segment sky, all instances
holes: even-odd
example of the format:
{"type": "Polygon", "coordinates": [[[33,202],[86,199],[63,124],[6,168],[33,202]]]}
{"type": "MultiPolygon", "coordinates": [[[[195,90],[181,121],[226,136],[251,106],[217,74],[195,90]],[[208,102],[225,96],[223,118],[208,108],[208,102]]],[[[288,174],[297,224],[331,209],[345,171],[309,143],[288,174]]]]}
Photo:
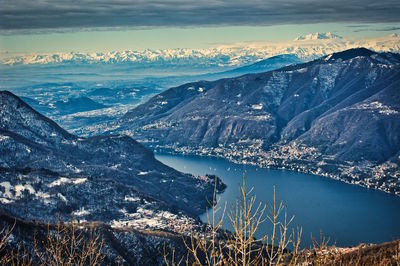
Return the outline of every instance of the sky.
{"type": "Polygon", "coordinates": [[[397,0],[261,0],[133,0],[0,0],[0,52],[17,53],[46,52],[67,52],[74,51],[87,52],[121,50],[132,50],[178,48],[204,48],[224,44],[251,41],[280,41],[291,40],[298,36],[313,32],[330,32],[346,37],[359,38],[378,37],[400,31],[400,6],[397,0]]]}

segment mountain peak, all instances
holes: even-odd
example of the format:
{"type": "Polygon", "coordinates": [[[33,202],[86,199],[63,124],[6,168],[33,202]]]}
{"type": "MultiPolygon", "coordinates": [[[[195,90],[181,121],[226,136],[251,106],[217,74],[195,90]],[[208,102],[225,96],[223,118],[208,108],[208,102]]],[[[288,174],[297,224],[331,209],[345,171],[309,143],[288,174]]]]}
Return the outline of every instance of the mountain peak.
{"type": "Polygon", "coordinates": [[[42,143],[47,142],[49,145],[49,138],[53,142],[61,141],[61,139],[72,139],[75,137],[60,127],[53,121],[39,113],[10,91],[0,91],[0,130],[17,132],[24,137],[29,137],[34,141],[42,143]]]}
{"type": "MultiPolygon", "coordinates": [[[[211,180],[201,179],[181,173],[163,164],[155,159],[153,153],[142,145],[126,135],[96,136],[88,138],[80,138],[67,132],[50,119],[40,114],[30,107],[17,96],[7,91],[0,91],[0,166],[16,170],[23,168],[29,168],[35,170],[47,170],[67,180],[78,176],[89,183],[95,179],[94,183],[111,181],[113,186],[122,185],[140,195],[148,195],[169,207],[173,206],[190,214],[197,215],[203,212],[208,205],[207,199],[213,194],[214,187],[211,180]],[[167,182],[174,182],[173,189],[169,186],[159,186],[163,179],[167,182]],[[145,179],[140,173],[146,173],[145,179]]],[[[93,191],[91,186],[82,188],[79,194],[67,192],[64,196],[74,198],[85,193],[93,191]]],[[[113,193],[113,197],[123,197],[133,194],[125,192],[113,193]]],[[[52,202],[60,202],[60,197],[55,193],[51,193],[52,202]]],[[[90,204],[93,198],[82,200],[83,205],[90,204]]],[[[108,222],[106,217],[115,217],[109,213],[101,217],[108,222]]],[[[97,204],[87,209],[97,208],[102,206],[97,204]]],[[[118,207],[110,207],[110,213],[118,207]]],[[[93,211],[102,215],[102,211],[93,211]]],[[[50,204],[56,208],[58,204],[50,204]]]]}
{"type": "Polygon", "coordinates": [[[295,41],[312,40],[319,40],[336,39],[342,39],[342,37],[338,35],[333,34],[330,32],[325,32],[323,33],[317,32],[313,33],[311,33],[306,35],[300,36],[295,39],[295,41]]]}
{"type": "Polygon", "coordinates": [[[376,54],[377,53],[373,51],[362,47],[358,48],[355,48],[347,50],[340,52],[334,53],[325,57],[325,60],[338,60],[336,59],[348,60],[357,57],[361,56],[368,57],[374,54],[376,54]]]}
{"type": "MultiPolygon", "coordinates": [[[[0,93],[0,106],[2,107],[2,111],[4,112],[0,112],[1,114],[5,113],[6,107],[5,109],[6,106],[13,109],[23,107],[32,112],[36,113],[36,111],[27,104],[20,98],[11,92],[6,90],[1,90],[0,93]]],[[[13,114],[15,114],[14,109],[12,113],[13,114]]]]}
{"type": "Polygon", "coordinates": [[[16,99],[18,99],[20,98],[11,92],[6,90],[0,90],[0,96],[7,97],[12,97],[16,99]]]}

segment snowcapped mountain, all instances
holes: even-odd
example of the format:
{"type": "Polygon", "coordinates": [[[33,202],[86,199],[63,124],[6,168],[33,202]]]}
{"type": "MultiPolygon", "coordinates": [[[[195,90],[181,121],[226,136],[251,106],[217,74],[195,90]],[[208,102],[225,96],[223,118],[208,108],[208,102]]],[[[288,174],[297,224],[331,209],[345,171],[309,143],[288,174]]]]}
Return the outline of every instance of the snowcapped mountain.
{"type": "MultiPolygon", "coordinates": [[[[0,91],[0,227],[13,229],[6,246],[17,249],[22,242],[30,255],[45,242],[40,240],[36,243],[32,240],[55,232],[53,225],[59,220],[68,222],[72,219],[79,224],[79,235],[87,235],[87,228],[93,229],[101,237],[105,250],[107,265],[112,264],[107,262],[121,261],[123,265],[162,265],[166,246],[183,250],[182,236],[200,228],[201,223],[192,216],[204,212],[213,196],[214,188],[214,176],[205,176],[197,177],[179,172],[163,164],[155,159],[153,153],[131,138],[124,136],[106,136],[87,138],[79,138],[67,132],[51,120],[38,113],[18,97],[7,91],[0,91]]],[[[217,189],[223,189],[224,185],[218,180],[217,189]]]]}
{"type": "Polygon", "coordinates": [[[292,41],[285,42],[251,43],[229,45],[225,45],[213,48],[201,49],[187,49],[183,48],[175,49],[150,50],[138,51],[129,50],[125,51],[115,51],[103,53],[80,53],[76,52],[66,53],[40,54],[24,54],[20,55],[3,57],[1,61],[3,65],[13,65],[52,64],[127,64],[145,66],[182,66],[189,65],[192,67],[237,67],[250,64],[263,59],[282,54],[291,54],[306,60],[318,58],[318,57],[352,48],[363,47],[379,52],[387,51],[396,53],[400,51],[400,44],[398,35],[394,34],[380,38],[353,40],[340,37],[328,32],[326,33],[314,33],[299,37],[292,41]]]}
{"type": "Polygon", "coordinates": [[[246,162],[263,166],[271,166],[284,167],[328,176],[350,182],[380,189],[390,192],[400,194],[400,138],[400,101],[399,97],[400,71],[400,55],[392,53],[378,53],[362,48],[358,48],[335,53],[304,64],[293,65],[272,71],[258,74],[252,74],[209,82],[205,81],[190,83],[167,90],[127,113],[121,120],[117,132],[129,133],[158,148],[164,148],[187,152],[220,156],[239,162],[246,162]]]}
{"type": "Polygon", "coordinates": [[[282,54],[258,61],[250,65],[247,65],[240,67],[227,71],[219,73],[215,73],[216,76],[221,76],[220,78],[232,77],[246,74],[267,72],[268,71],[278,69],[282,67],[294,64],[305,62],[299,58],[295,55],[291,54],[282,54]]]}
{"type": "Polygon", "coordinates": [[[327,32],[323,33],[315,32],[317,33],[313,33],[302,36],[295,38],[295,41],[312,40],[318,40],[335,39],[343,39],[343,37],[330,33],[332,32],[327,32]]]}
{"type": "Polygon", "coordinates": [[[110,218],[118,214],[118,207],[112,208],[109,203],[101,205],[99,200],[129,204],[124,198],[145,195],[166,206],[177,208],[196,215],[202,213],[208,204],[206,197],[211,198],[213,193],[213,185],[205,179],[198,178],[178,172],[156,160],[152,152],[128,136],[108,136],[85,138],[80,138],[67,132],[51,120],[38,113],[14,94],[6,91],[0,91],[0,182],[0,187],[4,187],[6,192],[0,190],[0,203],[9,204],[19,204],[21,191],[27,190],[32,192],[32,197],[40,204],[44,203],[48,204],[48,210],[56,212],[60,202],[76,203],[67,208],[65,215],[83,208],[98,210],[96,219],[111,222],[110,218]],[[24,180],[20,181],[18,177],[21,173],[25,173],[24,180]],[[96,190],[107,189],[98,197],[96,190]],[[38,182],[48,184],[38,188],[38,182]],[[109,206],[107,210],[100,211],[104,206],[109,206]],[[75,202],[80,196],[82,202],[75,202]],[[104,193],[110,193],[108,198],[104,193]],[[102,188],[97,185],[103,184],[102,188]],[[76,185],[75,187],[65,185],[76,185]]]}

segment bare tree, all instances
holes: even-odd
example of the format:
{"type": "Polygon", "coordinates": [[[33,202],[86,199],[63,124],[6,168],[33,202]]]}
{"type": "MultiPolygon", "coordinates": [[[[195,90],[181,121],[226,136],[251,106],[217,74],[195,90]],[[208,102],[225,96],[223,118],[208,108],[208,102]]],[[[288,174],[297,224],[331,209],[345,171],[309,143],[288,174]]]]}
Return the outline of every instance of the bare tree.
{"type": "MultiPolygon", "coordinates": [[[[211,208],[211,218],[208,211],[207,214],[207,218],[208,222],[205,226],[203,232],[192,231],[188,242],[184,237],[183,240],[184,244],[188,252],[188,254],[185,262],[188,264],[191,260],[197,265],[203,265],[212,266],[223,265],[224,259],[225,261],[222,242],[219,237],[220,233],[220,229],[222,229],[226,207],[222,210],[217,207],[216,189],[217,181],[215,179],[214,186],[214,190],[212,202],[210,202],[211,208]],[[217,214],[222,211],[220,218],[217,218],[217,214]]],[[[182,263],[182,260],[179,262],[182,263]]]]}
{"type": "Polygon", "coordinates": [[[256,203],[256,196],[252,194],[253,188],[248,191],[246,189],[245,177],[243,177],[243,185],[239,187],[239,199],[236,201],[235,208],[230,210],[229,219],[233,229],[233,233],[230,239],[226,243],[228,251],[228,263],[232,265],[258,265],[262,261],[263,243],[260,241],[256,241],[255,235],[259,228],[265,221],[264,213],[267,208],[267,204],[256,203]]]}
{"type": "Polygon", "coordinates": [[[245,177],[243,177],[243,185],[239,187],[239,197],[228,215],[229,221],[232,227],[232,232],[225,232],[222,228],[226,204],[222,212],[221,218],[217,219],[217,212],[221,211],[216,204],[216,195],[215,191],[211,208],[211,217],[207,211],[208,222],[202,231],[192,231],[189,240],[182,239],[187,250],[187,254],[186,258],[175,259],[175,254],[173,250],[173,259],[168,259],[168,254],[164,251],[164,260],[167,265],[179,265],[183,264],[190,265],[233,265],[237,266],[254,265],[283,265],[287,249],[291,244],[292,250],[291,254],[285,264],[296,265],[299,251],[301,236],[301,229],[293,230],[289,229],[294,217],[288,218],[285,206],[281,202],[277,207],[274,187],[274,202],[269,209],[267,204],[257,203],[256,197],[253,192],[253,188],[247,190],[245,177]],[[259,229],[268,222],[272,223],[272,233],[257,240],[256,235],[259,229]]]}
{"type": "Polygon", "coordinates": [[[289,245],[292,245],[292,260],[288,263],[294,266],[297,262],[297,256],[299,249],[301,240],[302,230],[301,228],[297,228],[297,231],[293,229],[290,232],[290,226],[294,219],[294,215],[289,218],[288,219],[287,210],[281,201],[277,206],[276,197],[276,188],[274,187],[273,201],[273,205],[269,209],[269,213],[267,216],[267,218],[270,223],[272,227],[270,235],[265,235],[267,260],[266,263],[271,266],[274,265],[283,265],[283,258],[289,245]]]}
{"type": "Polygon", "coordinates": [[[94,234],[94,230],[92,226],[86,231],[84,227],[78,230],[77,226],[73,219],[70,224],[64,224],[59,220],[55,228],[55,233],[48,225],[48,230],[46,238],[41,241],[38,240],[36,233],[34,239],[34,245],[35,257],[38,261],[40,265],[46,266],[63,265],[69,266],[100,265],[104,258],[102,253],[103,241],[100,236],[94,234]]]}

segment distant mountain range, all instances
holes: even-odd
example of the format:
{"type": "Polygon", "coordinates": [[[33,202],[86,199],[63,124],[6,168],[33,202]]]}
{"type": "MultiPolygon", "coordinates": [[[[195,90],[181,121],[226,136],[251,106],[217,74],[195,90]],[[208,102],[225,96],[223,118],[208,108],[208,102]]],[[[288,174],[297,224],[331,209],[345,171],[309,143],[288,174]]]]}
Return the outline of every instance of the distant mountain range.
{"type": "Polygon", "coordinates": [[[65,220],[73,214],[83,220],[100,220],[109,224],[118,224],[125,220],[128,222],[132,207],[152,210],[150,217],[156,216],[158,212],[172,210],[176,213],[182,210],[187,214],[197,215],[203,213],[213,195],[213,178],[204,177],[200,178],[179,172],[163,164],[155,159],[153,153],[128,136],[103,136],[87,138],[80,138],[68,133],[51,120],[41,115],[12,93],[5,91],[0,91],[0,205],[8,210],[12,215],[26,219],[34,219],[43,220],[56,219],[58,211],[65,220]],[[30,200],[31,204],[25,204],[25,200],[30,200]]]}
{"type": "Polygon", "coordinates": [[[248,64],[228,70],[224,71],[216,72],[211,72],[203,74],[191,75],[185,76],[167,77],[171,79],[175,78],[178,79],[185,80],[185,82],[180,82],[179,84],[185,83],[189,81],[198,80],[215,80],[225,78],[229,78],[252,73],[259,73],[277,69],[286,66],[301,63],[306,61],[299,58],[295,55],[291,54],[282,54],[259,60],[250,64],[248,64]]]}
{"type": "Polygon", "coordinates": [[[342,39],[343,37],[333,34],[330,32],[323,33],[315,32],[317,33],[313,33],[302,36],[295,38],[295,41],[301,41],[318,40],[337,39],[342,39]]]}
{"type": "Polygon", "coordinates": [[[127,113],[119,122],[114,132],[130,134],[156,149],[167,149],[175,151],[221,156],[238,162],[256,164],[263,166],[283,167],[328,176],[348,182],[376,188],[389,192],[400,194],[400,55],[392,53],[379,53],[363,48],[358,48],[335,53],[304,64],[293,65],[269,72],[219,80],[211,82],[203,81],[190,83],[167,90],[127,113]]]}
{"type": "Polygon", "coordinates": [[[246,74],[255,73],[260,73],[281,68],[286,66],[301,63],[305,61],[292,54],[283,54],[281,55],[273,56],[269,58],[261,60],[249,65],[247,65],[230,70],[222,72],[207,75],[207,78],[212,78],[219,77],[224,78],[237,76],[246,74]]]}
{"type": "Polygon", "coordinates": [[[22,101],[23,100],[36,110],[43,114],[52,114],[63,115],[75,113],[80,112],[85,112],[105,108],[108,106],[96,102],[89,98],[84,96],[80,97],[73,97],[66,100],[58,100],[53,103],[46,104],[42,104],[35,100],[28,97],[21,97],[22,101]]]}
{"type": "Polygon", "coordinates": [[[314,33],[298,37],[293,41],[278,43],[251,43],[232,45],[225,45],[214,48],[200,49],[173,49],[155,50],[133,51],[134,50],[91,53],[81,53],[77,52],[65,53],[33,54],[11,55],[3,54],[2,64],[7,65],[55,64],[120,64],[139,65],[142,67],[153,66],[191,66],[192,68],[207,67],[236,67],[250,64],[256,61],[271,57],[276,55],[287,54],[296,55],[298,58],[308,60],[317,58],[321,56],[351,48],[364,47],[377,51],[400,52],[400,46],[399,36],[395,34],[384,37],[372,39],[354,40],[347,39],[328,32],[326,33],[314,33]]]}

